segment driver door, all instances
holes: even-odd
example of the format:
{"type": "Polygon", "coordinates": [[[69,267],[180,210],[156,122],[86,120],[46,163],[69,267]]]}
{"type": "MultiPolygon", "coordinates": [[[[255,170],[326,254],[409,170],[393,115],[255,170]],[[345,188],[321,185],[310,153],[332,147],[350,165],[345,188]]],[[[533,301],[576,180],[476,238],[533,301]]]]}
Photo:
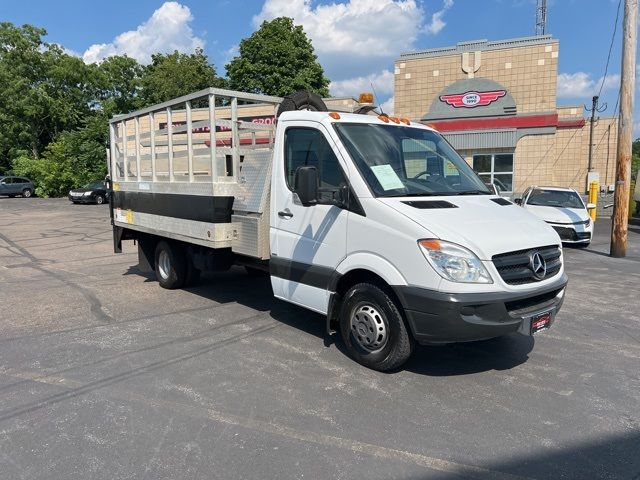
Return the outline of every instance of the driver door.
{"type": "Polygon", "coordinates": [[[346,254],[346,242],[348,211],[336,204],[334,191],[347,184],[346,168],[339,155],[334,149],[330,138],[320,123],[295,121],[295,125],[284,128],[281,132],[280,144],[284,151],[274,168],[276,172],[272,187],[271,232],[271,254],[270,267],[273,290],[276,297],[305,307],[323,314],[327,313],[329,294],[328,288],[335,275],[335,270],[346,254]],[[309,207],[302,206],[298,197],[293,191],[296,169],[302,166],[314,166],[318,171],[320,189],[318,203],[309,207]]]}

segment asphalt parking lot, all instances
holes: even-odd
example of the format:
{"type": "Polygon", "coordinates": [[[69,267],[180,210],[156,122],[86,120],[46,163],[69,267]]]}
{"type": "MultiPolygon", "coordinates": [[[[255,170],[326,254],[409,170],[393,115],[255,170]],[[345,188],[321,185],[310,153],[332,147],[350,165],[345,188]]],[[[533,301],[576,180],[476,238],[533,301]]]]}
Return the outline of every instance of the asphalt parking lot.
{"type": "Polygon", "coordinates": [[[241,269],[205,276],[201,286],[168,292],[137,270],[137,254],[132,242],[126,242],[124,255],[113,255],[107,206],[72,205],[66,200],[0,199],[0,479],[258,479],[321,478],[358,479],[640,479],[640,227],[630,227],[628,259],[607,258],[608,220],[598,220],[595,239],[590,249],[564,249],[570,284],[563,309],[551,331],[534,338],[516,335],[487,341],[438,347],[421,347],[399,373],[383,374],[360,367],[341,352],[340,341],[326,335],[321,317],[272,298],[268,279],[248,277],[241,269]]]}

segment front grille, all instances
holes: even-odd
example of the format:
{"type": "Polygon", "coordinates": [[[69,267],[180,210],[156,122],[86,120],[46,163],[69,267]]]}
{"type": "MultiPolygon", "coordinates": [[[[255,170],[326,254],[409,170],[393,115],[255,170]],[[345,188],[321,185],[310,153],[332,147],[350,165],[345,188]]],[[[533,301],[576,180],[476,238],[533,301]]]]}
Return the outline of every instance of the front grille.
{"type": "Polygon", "coordinates": [[[574,241],[586,239],[590,238],[590,234],[587,232],[577,232],[572,228],[552,226],[558,234],[563,241],[574,241]]]}
{"type": "Polygon", "coordinates": [[[561,239],[562,240],[575,240],[576,233],[574,229],[566,227],[563,227],[553,226],[554,230],[557,232],[561,239]]]}
{"type": "Polygon", "coordinates": [[[547,279],[552,277],[559,273],[562,264],[561,257],[561,252],[558,246],[553,245],[499,254],[492,257],[493,262],[502,279],[509,285],[519,285],[531,283],[547,279]],[[537,278],[534,273],[531,267],[531,262],[532,256],[536,253],[540,253],[546,264],[546,275],[542,278],[537,278]]]}

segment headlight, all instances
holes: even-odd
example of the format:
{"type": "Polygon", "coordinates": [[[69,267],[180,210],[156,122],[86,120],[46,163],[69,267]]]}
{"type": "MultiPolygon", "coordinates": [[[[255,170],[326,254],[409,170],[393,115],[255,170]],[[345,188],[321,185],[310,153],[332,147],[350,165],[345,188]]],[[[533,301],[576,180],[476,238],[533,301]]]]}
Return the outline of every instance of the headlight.
{"type": "Polygon", "coordinates": [[[86,192],[85,193],[84,191],[83,196],[89,196],[93,193],[90,191],[86,192]]]}
{"type": "Polygon", "coordinates": [[[461,283],[493,283],[491,278],[488,272],[482,263],[474,253],[467,249],[455,244],[435,239],[425,239],[418,242],[420,248],[423,254],[439,275],[448,280],[461,283]]]}

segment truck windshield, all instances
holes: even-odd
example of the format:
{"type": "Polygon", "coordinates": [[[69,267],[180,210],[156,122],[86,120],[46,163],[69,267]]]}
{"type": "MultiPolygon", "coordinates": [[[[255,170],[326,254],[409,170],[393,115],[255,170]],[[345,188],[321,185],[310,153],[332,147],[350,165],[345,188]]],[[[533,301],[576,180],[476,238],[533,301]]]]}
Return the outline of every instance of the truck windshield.
{"type": "Polygon", "coordinates": [[[489,190],[470,167],[439,134],[430,130],[392,125],[337,123],[335,127],[342,141],[361,174],[376,196],[385,197],[466,195],[477,194],[491,194],[489,190]]]}

